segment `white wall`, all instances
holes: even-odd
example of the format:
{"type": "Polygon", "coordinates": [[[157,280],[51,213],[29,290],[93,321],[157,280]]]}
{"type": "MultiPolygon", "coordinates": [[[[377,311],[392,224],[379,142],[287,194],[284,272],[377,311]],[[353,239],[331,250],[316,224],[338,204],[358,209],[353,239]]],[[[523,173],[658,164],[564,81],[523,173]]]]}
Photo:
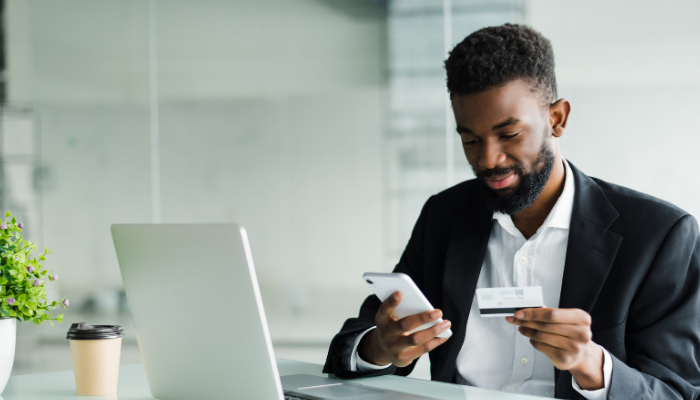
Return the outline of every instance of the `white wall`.
{"type": "MultiPolygon", "coordinates": [[[[329,93],[356,88],[374,88],[386,84],[385,21],[379,16],[353,16],[317,0],[214,0],[196,1],[173,0],[157,2],[159,98],[164,99],[183,99],[194,100],[269,97],[314,93],[329,93]]],[[[9,99],[14,102],[126,102],[148,105],[148,2],[138,0],[110,1],[71,0],[60,2],[45,0],[8,0],[7,5],[9,99]]]]}
{"type": "Polygon", "coordinates": [[[696,216],[700,216],[700,189],[693,179],[694,162],[700,142],[693,119],[700,111],[700,27],[700,3],[688,0],[611,2],[607,1],[561,2],[542,0],[528,0],[526,7],[528,22],[550,39],[554,47],[560,96],[572,101],[570,124],[562,141],[563,154],[587,174],[645,192],[672,202],[696,216]]]}
{"type": "Polygon", "coordinates": [[[100,1],[71,0],[64,2],[11,0],[6,3],[8,78],[8,100],[13,103],[28,103],[34,105],[43,102],[62,104],[71,103],[133,103],[148,104],[147,2],[135,0],[114,2],[100,1]]]}

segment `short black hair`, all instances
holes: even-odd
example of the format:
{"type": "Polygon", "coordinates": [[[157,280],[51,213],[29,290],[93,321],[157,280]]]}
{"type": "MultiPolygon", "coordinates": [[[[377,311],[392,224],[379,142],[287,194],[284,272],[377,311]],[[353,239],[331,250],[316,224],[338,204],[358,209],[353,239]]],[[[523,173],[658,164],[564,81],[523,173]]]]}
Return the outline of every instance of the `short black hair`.
{"type": "Polygon", "coordinates": [[[515,79],[524,79],[532,85],[533,90],[540,91],[548,106],[557,99],[557,88],[554,70],[554,55],[550,41],[540,33],[528,26],[508,23],[503,25],[483,28],[470,34],[451,51],[445,62],[447,89],[451,96],[472,94],[503,85],[515,79]]]}

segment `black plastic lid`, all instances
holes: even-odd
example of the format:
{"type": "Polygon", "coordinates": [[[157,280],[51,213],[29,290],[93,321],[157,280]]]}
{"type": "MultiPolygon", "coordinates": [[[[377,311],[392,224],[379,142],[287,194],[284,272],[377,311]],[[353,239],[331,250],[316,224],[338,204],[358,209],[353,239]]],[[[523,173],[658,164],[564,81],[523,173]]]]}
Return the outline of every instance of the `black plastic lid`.
{"type": "Polygon", "coordinates": [[[90,325],[84,322],[71,324],[67,335],[67,339],[72,340],[89,340],[112,339],[123,337],[124,335],[122,327],[118,325],[90,325]]]}

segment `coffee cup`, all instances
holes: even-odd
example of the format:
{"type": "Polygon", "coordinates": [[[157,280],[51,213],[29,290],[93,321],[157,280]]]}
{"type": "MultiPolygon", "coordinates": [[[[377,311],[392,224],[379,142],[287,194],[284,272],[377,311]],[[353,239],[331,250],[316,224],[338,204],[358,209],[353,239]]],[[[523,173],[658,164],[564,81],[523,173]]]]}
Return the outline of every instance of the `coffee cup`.
{"type": "Polygon", "coordinates": [[[117,388],[121,347],[121,342],[123,335],[123,329],[117,325],[90,325],[84,322],[72,324],[67,334],[70,344],[76,383],[77,394],[91,396],[113,394],[117,392],[117,388]]]}

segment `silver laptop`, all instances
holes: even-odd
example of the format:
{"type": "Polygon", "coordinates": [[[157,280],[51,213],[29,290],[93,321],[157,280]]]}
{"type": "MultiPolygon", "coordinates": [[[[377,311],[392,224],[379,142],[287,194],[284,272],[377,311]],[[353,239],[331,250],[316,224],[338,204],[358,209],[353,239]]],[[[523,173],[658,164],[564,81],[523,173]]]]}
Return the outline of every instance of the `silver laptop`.
{"type": "Polygon", "coordinates": [[[344,400],[408,399],[413,400],[430,399],[426,397],[374,388],[341,380],[307,375],[288,375],[280,380],[245,228],[235,225],[144,225],[112,224],[112,233],[127,297],[135,325],[137,338],[152,396],[162,400],[217,399],[229,398],[265,400],[297,399],[344,400]]]}

